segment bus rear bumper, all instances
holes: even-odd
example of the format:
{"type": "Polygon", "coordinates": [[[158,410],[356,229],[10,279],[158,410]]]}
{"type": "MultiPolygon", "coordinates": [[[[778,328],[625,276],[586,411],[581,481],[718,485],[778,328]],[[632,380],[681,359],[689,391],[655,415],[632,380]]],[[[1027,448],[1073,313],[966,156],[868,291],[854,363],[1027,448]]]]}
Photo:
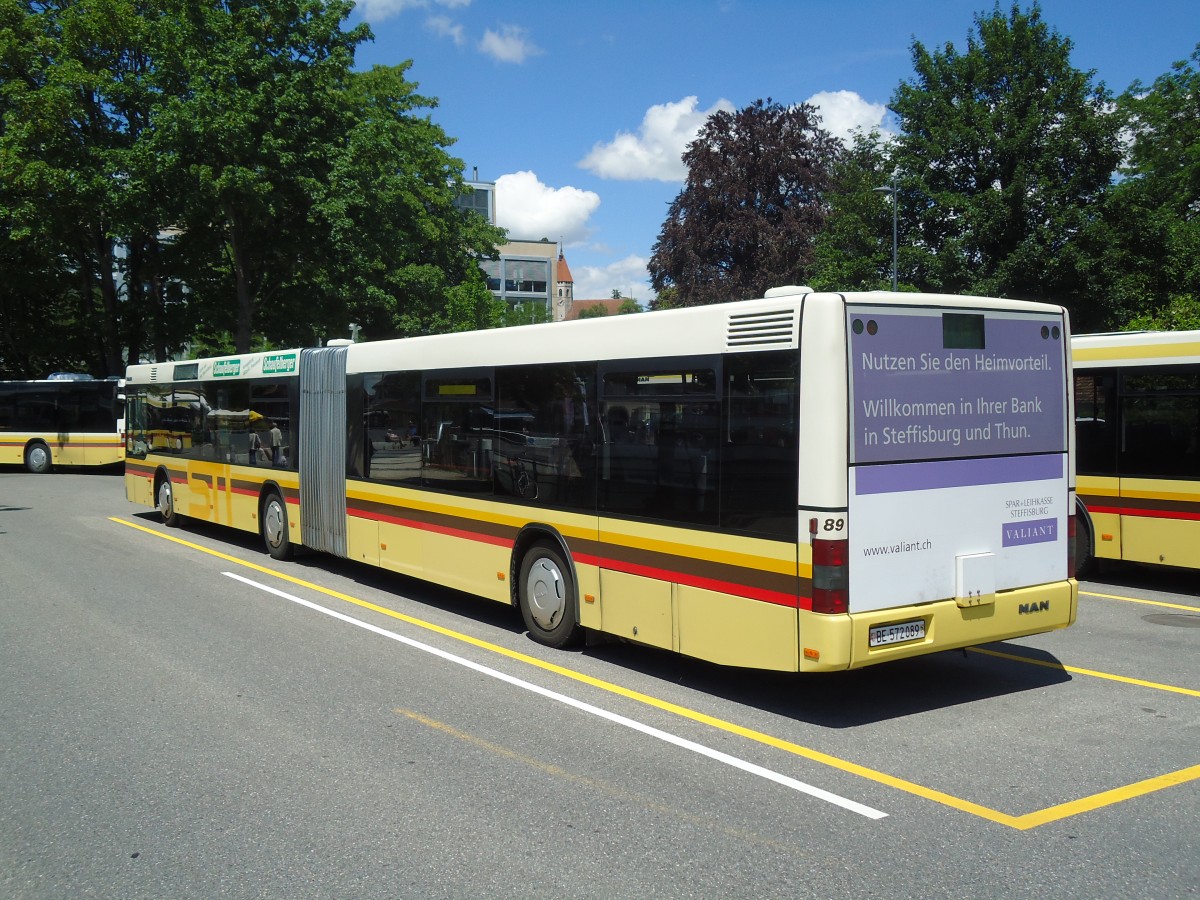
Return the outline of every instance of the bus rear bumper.
{"type": "Polygon", "coordinates": [[[800,611],[801,671],[834,671],[859,668],[894,660],[1021,637],[1067,627],[1075,622],[1078,605],[1078,583],[1073,579],[1038,586],[998,592],[993,603],[970,607],[959,607],[953,599],[924,604],[838,616],[830,616],[800,611]],[[872,628],[893,625],[906,626],[921,622],[924,634],[919,638],[871,646],[872,628]]]}

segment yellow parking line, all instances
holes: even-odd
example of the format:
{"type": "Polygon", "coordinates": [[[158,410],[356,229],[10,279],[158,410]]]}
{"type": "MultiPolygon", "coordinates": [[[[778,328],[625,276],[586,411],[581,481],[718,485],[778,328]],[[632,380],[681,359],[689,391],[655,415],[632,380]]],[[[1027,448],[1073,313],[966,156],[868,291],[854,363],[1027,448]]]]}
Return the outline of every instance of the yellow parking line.
{"type": "MultiPolygon", "coordinates": [[[[1015,816],[782,739],[760,732],[507,648],[369,602],[117,517],[109,517],[111,521],[340,600],[351,604],[607,692],[786,752],[1018,830],[1025,830],[1200,778],[1200,765],[1184,769],[1031,813],[1015,816]]],[[[1011,655],[1017,660],[1059,668],[1036,660],[1011,655]]],[[[1004,657],[1009,655],[993,651],[977,650],[986,654],[1004,657]]]]}
{"type": "Polygon", "coordinates": [[[1200,764],[1132,784],[1106,791],[1018,817],[1014,827],[1024,830],[1100,808],[1170,787],[1180,785],[1200,778],[1200,764]]]}
{"type": "Polygon", "coordinates": [[[1021,655],[1002,652],[979,647],[967,648],[972,652],[1057,670],[1163,691],[1182,694],[1187,696],[1200,697],[1200,691],[1176,686],[1163,684],[1130,677],[1070,666],[1061,663],[1035,659],[1021,655]]]}
{"type": "Polygon", "coordinates": [[[1080,590],[1080,595],[1140,604],[1157,606],[1166,608],[1183,610],[1188,612],[1200,614],[1200,607],[1186,605],[1118,595],[1105,594],[1091,591],[1080,590]]]}

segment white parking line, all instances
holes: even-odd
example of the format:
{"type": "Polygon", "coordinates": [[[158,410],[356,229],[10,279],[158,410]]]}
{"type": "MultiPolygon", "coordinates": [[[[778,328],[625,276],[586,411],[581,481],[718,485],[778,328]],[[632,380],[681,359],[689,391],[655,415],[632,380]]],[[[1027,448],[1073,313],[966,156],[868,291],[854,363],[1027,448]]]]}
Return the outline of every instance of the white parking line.
{"type": "Polygon", "coordinates": [[[432,646],[244,577],[232,572],[223,572],[225,576],[310,609],[488,676],[681,748],[685,749],[874,820],[885,818],[889,814],[722,752],[515,677],[432,646]]]}

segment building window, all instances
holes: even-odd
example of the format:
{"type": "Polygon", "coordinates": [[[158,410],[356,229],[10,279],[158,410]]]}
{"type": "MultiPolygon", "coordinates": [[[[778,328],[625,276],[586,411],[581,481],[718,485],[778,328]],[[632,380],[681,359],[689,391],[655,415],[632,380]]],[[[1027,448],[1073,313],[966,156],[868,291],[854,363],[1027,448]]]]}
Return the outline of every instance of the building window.
{"type": "Polygon", "coordinates": [[[457,208],[478,213],[489,223],[493,221],[492,212],[492,189],[474,186],[470,186],[470,191],[454,199],[454,204],[457,208]]]}

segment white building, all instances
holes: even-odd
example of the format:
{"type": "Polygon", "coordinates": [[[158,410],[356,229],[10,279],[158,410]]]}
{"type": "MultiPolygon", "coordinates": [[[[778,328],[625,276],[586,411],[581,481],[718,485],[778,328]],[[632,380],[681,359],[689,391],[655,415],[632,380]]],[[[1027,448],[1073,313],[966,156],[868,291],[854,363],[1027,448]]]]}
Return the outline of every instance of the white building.
{"type": "MultiPolygon", "coordinates": [[[[480,265],[486,276],[489,289],[511,307],[534,305],[544,310],[551,321],[562,321],[566,316],[572,303],[573,281],[561,249],[552,241],[544,237],[538,240],[513,239],[499,248],[500,256],[495,260],[481,260],[480,265]]],[[[492,224],[496,224],[495,182],[466,181],[472,191],[459,199],[458,207],[480,213],[492,224]]]]}

